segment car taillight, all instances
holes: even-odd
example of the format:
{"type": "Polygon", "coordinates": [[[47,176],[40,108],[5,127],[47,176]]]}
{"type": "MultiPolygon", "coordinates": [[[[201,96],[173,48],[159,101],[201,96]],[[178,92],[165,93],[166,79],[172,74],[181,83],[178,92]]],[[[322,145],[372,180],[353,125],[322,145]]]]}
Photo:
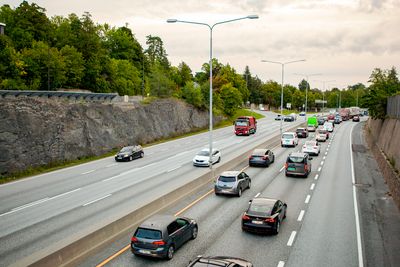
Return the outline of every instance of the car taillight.
{"type": "Polygon", "coordinates": [[[318,146],[314,146],[314,149],[318,149],[318,146]]]}
{"type": "Polygon", "coordinates": [[[275,218],[266,218],[265,221],[270,223],[274,223],[275,222],[275,218]]]}
{"type": "Polygon", "coordinates": [[[250,217],[245,214],[242,216],[242,220],[250,220],[250,217]]]}
{"type": "Polygon", "coordinates": [[[249,156],[249,159],[252,159],[253,157],[254,156],[249,156]]]}
{"type": "Polygon", "coordinates": [[[304,166],[304,170],[307,171],[308,169],[308,165],[306,163],[304,166]]]}
{"type": "Polygon", "coordinates": [[[288,163],[286,162],[284,166],[286,170],[288,167],[288,163]]]}
{"type": "Polygon", "coordinates": [[[138,240],[134,235],[131,239],[131,242],[135,243],[139,241],[138,240]]]}
{"type": "Polygon", "coordinates": [[[161,240],[162,241],[155,241],[151,243],[154,245],[159,245],[157,246],[164,245],[165,245],[165,242],[161,240]]]}
{"type": "Polygon", "coordinates": [[[303,148],[306,148],[308,146],[304,145],[303,144],[303,148]]]}
{"type": "Polygon", "coordinates": [[[270,158],[267,156],[263,156],[263,160],[266,160],[270,158]]]}

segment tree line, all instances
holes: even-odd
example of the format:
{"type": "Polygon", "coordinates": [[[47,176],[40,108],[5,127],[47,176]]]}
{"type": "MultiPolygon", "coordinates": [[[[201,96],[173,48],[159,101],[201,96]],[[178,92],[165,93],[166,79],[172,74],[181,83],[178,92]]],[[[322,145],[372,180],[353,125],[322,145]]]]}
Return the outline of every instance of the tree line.
{"type": "MultiPolygon", "coordinates": [[[[90,13],[85,13],[80,17],[73,13],[66,17],[58,16],[48,18],[45,13],[45,9],[34,3],[23,2],[14,9],[7,5],[0,6],[0,22],[6,23],[5,34],[0,36],[0,90],[56,90],[62,88],[70,88],[85,89],[94,92],[117,93],[121,95],[138,95],[158,97],[174,97],[182,99],[198,108],[207,109],[209,101],[209,63],[204,63],[200,72],[193,74],[191,68],[183,61],[177,66],[172,66],[168,59],[162,39],[157,36],[147,35],[145,48],[139,43],[131,29],[126,25],[122,27],[115,27],[108,24],[97,24],[92,19],[90,13]]],[[[229,116],[233,114],[237,108],[248,102],[268,105],[271,109],[280,107],[281,84],[271,80],[264,81],[251,73],[249,66],[245,67],[244,73],[240,74],[228,64],[223,64],[213,58],[213,96],[215,112],[221,112],[229,116]]],[[[321,104],[316,104],[315,100],[327,100],[326,108],[357,106],[376,108],[375,95],[382,97],[381,89],[390,83],[390,92],[398,90],[398,80],[395,68],[389,71],[374,70],[370,78],[371,85],[367,87],[360,83],[343,88],[334,88],[325,92],[317,88],[310,88],[310,84],[303,78],[297,87],[284,85],[284,107],[290,102],[292,109],[303,110],[307,91],[307,105],[309,110],[321,108],[321,104]]]]}

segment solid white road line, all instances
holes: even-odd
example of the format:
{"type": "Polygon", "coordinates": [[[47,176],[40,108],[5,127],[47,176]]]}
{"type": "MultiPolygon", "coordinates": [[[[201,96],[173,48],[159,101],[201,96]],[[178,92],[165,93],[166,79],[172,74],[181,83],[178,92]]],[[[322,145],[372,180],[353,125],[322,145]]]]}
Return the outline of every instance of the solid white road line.
{"type": "Polygon", "coordinates": [[[315,183],[312,183],[310,189],[310,190],[314,190],[315,186],[315,183]]]}
{"type": "Polygon", "coordinates": [[[276,266],[279,267],[284,267],[285,263],[284,261],[279,261],[278,265],[276,266]]]}
{"type": "Polygon", "coordinates": [[[107,195],[97,199],[84,204],[81,206],[86,206],[94,203],[106,198],[111,196],[113,194],[109,194],[107,195]]]}
{"type": "Polygon", "coordinates": [[[305,213],[305,211],[303,210],[301,210],[299,215],[297,221],[302,221],[303,217],[305,213]]]}
{"type": "Polygon", "coordinates": [[[279,170],[279,172],[283,172],[281,171],[286,167],[284,166],[279,170]]]}
{"type": "Polygon", "coordinates": [[[88,174],[94,172],[96,170],[92,170],[82,173],[82,175],[88,174]]]}
{"type": "Polygon", "coordinates": [[[256,199],[260,194],[261,193],[257,193],[255,196],[256,199]]]}
{"type": "Polygon", "coordinates": [[[357,199],[357,193],[355,183],[354,163],[352,149],[352,134],[354,127],[354,125],[351,129],[350,134],[350,143],[349,141],[350,147],[349,147],[351,162],[351,169],[353,188],[353,199],[355,216],[356,226],[357,243],[358,251],[358,257],[359,267],[363,267],[364,266],[363,261],[363,256],[361,238],[360,226],[359,215],[357,199]]]}
{"type": "Polygon", "coordinates": [[[293,243],[296,235],[296,231],[292,231],[292,232],[287,243],[287,246],[292,246],[293,243]]]}
{"type": "Polygon", "coordinates": [[[322,168],[320,166],[318,169],[318,172],[320,172],[322,168]]]}
{"type": "Polygon", "coordinates": [[[319,175],[317,174],[316,174],[314,179],[317,180],[318,180],[319,175]]]}
{"type": "Polygon", "coordinates": [[[308,204],[310,200],[311,196],[309,195],[308,194],[305,200],[305,203],[308,204]]]}
{"type": "Polygon", "coordinates": [[[180,168],[182,166],[177,166],[179,167],[176,167],[172,169],[165,171],[168,173],[176,170],[180,168]]]}

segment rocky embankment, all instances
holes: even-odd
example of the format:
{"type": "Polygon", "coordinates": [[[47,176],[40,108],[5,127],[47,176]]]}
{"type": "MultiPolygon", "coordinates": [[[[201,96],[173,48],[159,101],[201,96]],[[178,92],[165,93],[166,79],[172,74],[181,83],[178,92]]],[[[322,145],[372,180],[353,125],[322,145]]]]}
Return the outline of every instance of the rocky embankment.
{"type": "MultiPolygon", "coordinates": [[[[45,165],[52,163],[72,160],[87,156],[104,154],[116,148],[130,144],[145,144],[163,138],[175,136],[208,126],[208,111],[200,111],[185,103],[174,99],[161,99],[146,105],[117,103],[77,103],[37,98],[23,97],[0,99],[0,174],[4,175],[25,170],[30,167],[45,165]]],[[[216,118],[215,123],[222,119],[216,118]]]]}

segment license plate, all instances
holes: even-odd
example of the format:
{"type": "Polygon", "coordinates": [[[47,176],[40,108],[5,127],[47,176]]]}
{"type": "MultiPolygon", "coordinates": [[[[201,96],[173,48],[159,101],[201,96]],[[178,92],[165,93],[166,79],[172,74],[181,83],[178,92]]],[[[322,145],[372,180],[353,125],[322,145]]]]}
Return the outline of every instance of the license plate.
{"type": "Polygon", "coordinates": [[[151,252],[147,250],[140,249],[139,252],[143,254],[151,254],[151,252]]]}
{"type": "Polygon", "coordinates": [[[289,167],[288,170],[291,171],[295,171],[296,169],[297,168],[289,167]]]}
{"type": "Polygon", "coordinates": [[[264,222],[260,221],[254,220],[251,222],[254,224],[261,224],[264,222]]]}

